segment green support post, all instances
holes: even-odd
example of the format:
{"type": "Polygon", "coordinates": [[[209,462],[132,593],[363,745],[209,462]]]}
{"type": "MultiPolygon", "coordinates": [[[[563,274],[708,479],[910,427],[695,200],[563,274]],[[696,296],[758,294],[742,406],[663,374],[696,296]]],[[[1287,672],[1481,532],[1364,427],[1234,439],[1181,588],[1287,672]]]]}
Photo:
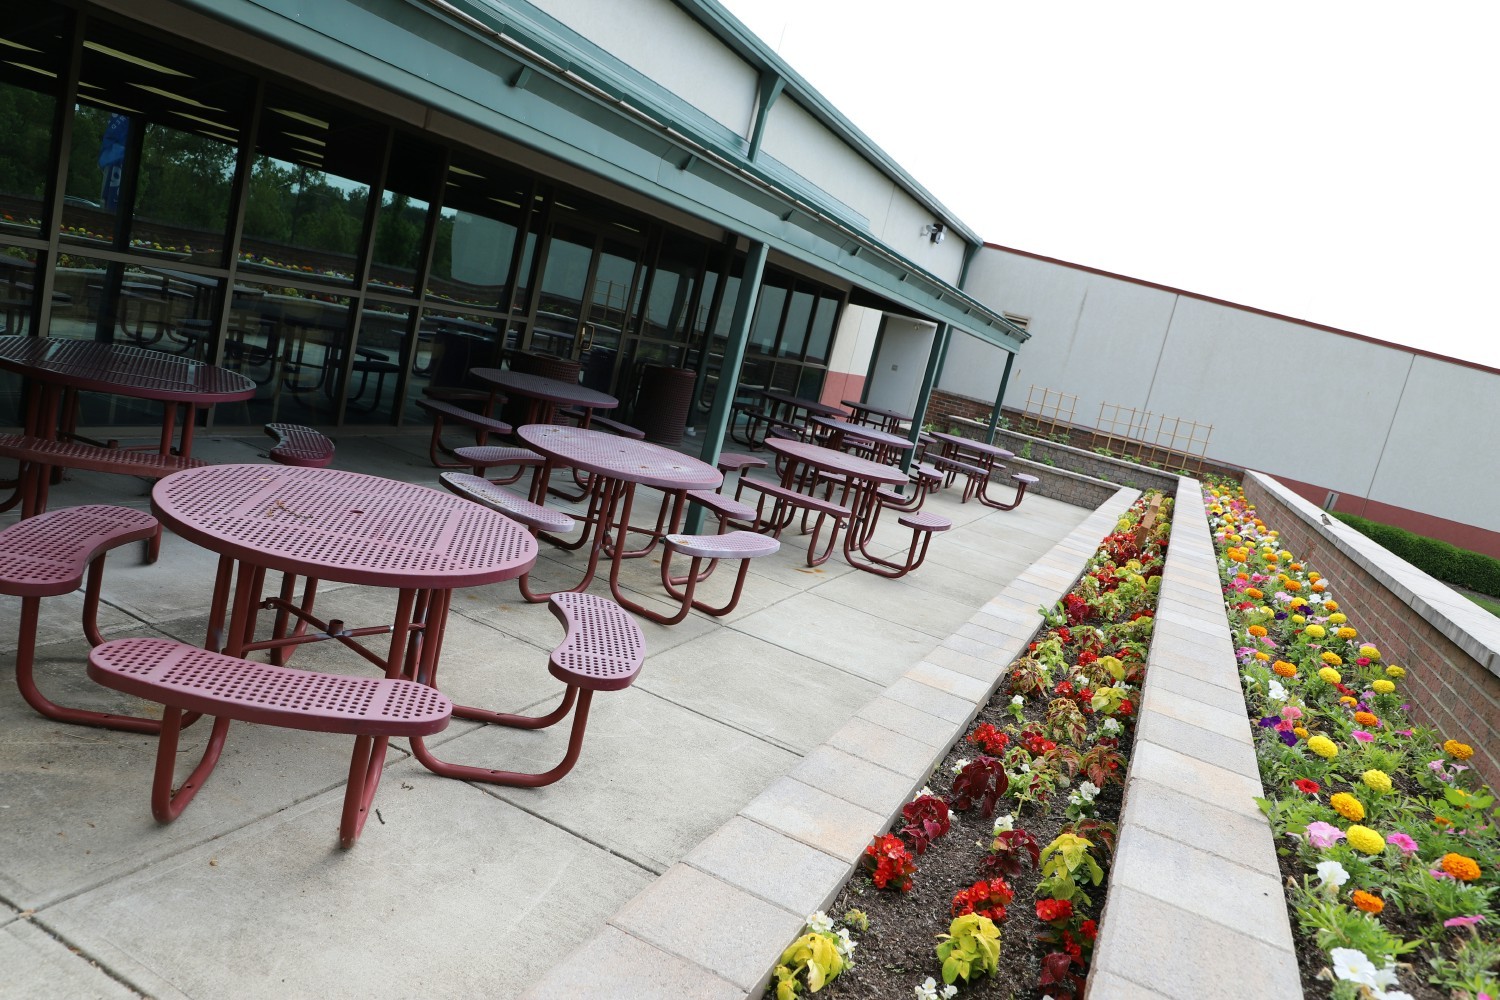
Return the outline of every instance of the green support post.
{"type": "Polygon", "coordinates": [[[902,462],[902,469],[909,473],[912,467],[916,444],[921,433],[931,395],[941,374],[950,337],[951,327],[945,323],[940,323],[936,330],[909,432],[909,439],[915,447],[907,452],[902,462]]]}
{"type": "Polygon", "coordinates": [[[1006,359],[995,403],[987,429],[986,443],[993,445],[1003,402],[1015,357],[1015,352],[1006,352],[1006,359]]]}
{"type": "MultiPolygon", "coordinates": [[[[735,303],[720,369],[719,377],[699,458],[711,465],[716,465],[726,438],[740,372],[749,338],[751,326],[764,268],[768,255],[768,245],[762,242],[752,242],[749,247],[735,303]]],[[[687,514],[686,531],[695,534],[700,531],[703,517],[703,509],[695,507],[687,514]]]]}

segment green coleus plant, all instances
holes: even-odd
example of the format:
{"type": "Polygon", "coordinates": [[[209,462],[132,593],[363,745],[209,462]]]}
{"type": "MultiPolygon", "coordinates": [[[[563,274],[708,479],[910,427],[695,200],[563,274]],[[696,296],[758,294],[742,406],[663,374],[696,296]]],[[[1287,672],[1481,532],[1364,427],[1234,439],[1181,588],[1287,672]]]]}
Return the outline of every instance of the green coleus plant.
{"type": "Polygon", "coordinates": [[[991,974],[997,969],[1000,950],[1000,931],[989,918],[973,913],[954,918],[947,934],[939,935],[939,943],[936,947],[936,955],[942,963],[942,974],[945,983],[951,984],[958,979],[963,979],[966,985],[973,976],[991,974]]]}

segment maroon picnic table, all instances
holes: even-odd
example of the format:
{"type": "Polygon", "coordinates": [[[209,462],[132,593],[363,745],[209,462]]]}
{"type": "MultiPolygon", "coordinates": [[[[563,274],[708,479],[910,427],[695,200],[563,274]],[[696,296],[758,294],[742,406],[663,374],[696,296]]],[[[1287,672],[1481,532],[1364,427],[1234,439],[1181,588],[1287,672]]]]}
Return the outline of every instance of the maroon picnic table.
{"type": "Polygon", "coordinates": [[[767,431],[775,427],[780,427],[801,429],[801,424],[808,416],[825,416],[842,418],[847,415],[839,407],[773,389],[753,390],[765,405],[763,409],[746,411],[747,421],[744,431],[745,437],[742,442],[753,449],[760,447],[763,442],[756,438],[757,429],[763,424],[767,431]]]}
{"type": "Polygon", "coordinates": [[[489,384],[504,395],[525,398],[530,402],[526,424],[552,424],[557,405],[581,407],[585,414],[585,424],[593,410],[611,410],[619,406],[617,397],[579,385],[538,375],[497,368],[476,368],[471,370],[472,375],[489,384]]]}
{"type": "MultiPolygon", "coordinates": [[[[380,669],[386,678],[405,678],[437,687],[437,670],[452,590],[513,579],[529,571],[538,556],[536,542],[524,527],[488,508],[458,496],[399,481],[333,469],[266,465],[226,464],[187,469],[163,478],[152,491],[152,509],[166,528],[219,556],[205,648],[239,658],[254,650],[269,650],[274,663],[284,664],[299,644],[335,640],[380,669]],[[314,616],[318,584],[323,580],[397,590],[391,624],[351,627],[339,619],[314,616]],[[269,637],[257,639],[257,622],[261,608],[276,612],[269,637]],[[279,595],[264,597],[266,572],[283,573],[279,595]],[[389,634],[385,650],[367,648],[360,638],[389,634]],[[304,579],[301,597],[295,596],[299,576],[304,579]]],[[[494,712],[455,705],[455,716],[494,722],[494,712]]],[[[441,775],[446,768],[412,740],[423,764],[441,775]]]]}
{"type": "Polygon", "coordinates": [[[843,550],[846,561],[857,568],[868,569],[861,559],[851,554],[866,545],[874,520],[874,509],[878,502],[877,493],[881,486],[907,482],[907,474],[897,467],[868,460],[848,453],[801,441],[771,439],[766,442],[767,447],[787,459],[781,485],[794,490],[799,483],[816,487],[816,478],[805,475],[805,470],[840,474],[846,477],[848,488],[846,503],[851,512],[850,524],[845,534],[843,550]]]}
{"type": "MultiPolygon", "coordinates": [[[[1015,457],[1013,452],[987,443],[944,432],[931,432],[931,436],[942,444],[942,458],[957,462],[962,462],[969,457],[984,473],[976,482],[973,477],[965,491],[965,500],[972,495],[984,505],[1001,510],[1011,510],[1018,506],[1028,483],[1036,482],[1035,478],[1019,474],[1014,477],[1017,481],[1017,494],[1011,503],[1004,503],[988,496],[988,489],[992,483],[993,473],[1004,468],[1001,463],[1015,457]]],[[[948,470],[948,480],[952,478],[953,472],[948,470]]]]}
{"type": "Polygon", "coordinates": [[[913,418],[912,414],[857,401],[843,400],[841,404],[854,412],[853,420],[857,423],[868,423],[883,430],[894,433],[899,431],[900,424],[910,422],[913,418]]]}
{"type": "Polygon", "coordinates": [[[256,391],[255,382],[236,371],[157,351],[106,342],[20,336],[0,336],[0,367],[39,383],[41,391],[32,394],[25,420],[26,434],[49,439],[72,436],[76,426],[75,400],[78,392],[91,391],[165,403],[159,454],[191,458],[195,411],[220,403],[252,399],[256,391]],[[172,447],[179,405],[188,408],[187,418],[182,421],[179,445],[172,447]]]}
{"type": "Polygon", "coordinates": [[[866,444],[874,453],[874,460],[890,464],[900,452],[913,448],[915,444],[906,437],[880,429],[836,418],[818,415],[811,418],[811,422],[827,430],[829,437],[826,446],[838,450],[844,450],[852,444],[866,444]]]}
{"type": "MultiPolygon", "coordinates": [[[[588,505],[581,537],[570,543],[543,533],[539,536],[559,547],[576,549],[590,543],[589,560],[582,581],[567,590],[583,592],[594,579],[602,552],[611,557],[610,589],[620,599],[618,578],[623,559],[646,556],[665,534],[679,531],[687,491],[713,490],[722,482],[723,474],[712,465],[660,446],[581,427],[551,424],[530,424],[518,428],[516,433],[526,445],[547,459],[533,482],[531,502],[544,503],[552,469],[565,466],[588,475],[588,505]],[[636,487],[651,487],[668,495],[653,530],[630,526],[636,487]],[[648,534],[645,547],[628,551],[626,540],[631,532],[648,534]]],[[[545,600],[548,595],[532,593],[523,588],[523,596],[533,601],[545,600]]]]}

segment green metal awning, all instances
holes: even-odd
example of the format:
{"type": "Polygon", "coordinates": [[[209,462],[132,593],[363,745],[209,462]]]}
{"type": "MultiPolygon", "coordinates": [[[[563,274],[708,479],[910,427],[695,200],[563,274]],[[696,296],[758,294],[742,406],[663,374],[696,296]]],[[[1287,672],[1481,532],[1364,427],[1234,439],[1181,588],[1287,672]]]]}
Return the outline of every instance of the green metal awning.
{"type": "MultiPolygon", "coordinates": [[[[971,296],[906,259],[870,234],[863,218],[783,167],[750,159],[749,142],[525,2],[469,0],[178,0],[181,4],[345,70],[389,90],[747,238],[838,277],[931,320],[946,323],[1007,350],[1016,351],[1029,335],[971,296]]],[[[745,54],[748,34],[716,4],[679,0],[736,51],[745,54]]],[[[761,45],[755,65],[769,66],[767,53],[761,45]]],[[[797,77],[789,82],[800,91],[808,86],[797,77]]],[[[875,148],[865,138],[862,153],[875,148]]]]}

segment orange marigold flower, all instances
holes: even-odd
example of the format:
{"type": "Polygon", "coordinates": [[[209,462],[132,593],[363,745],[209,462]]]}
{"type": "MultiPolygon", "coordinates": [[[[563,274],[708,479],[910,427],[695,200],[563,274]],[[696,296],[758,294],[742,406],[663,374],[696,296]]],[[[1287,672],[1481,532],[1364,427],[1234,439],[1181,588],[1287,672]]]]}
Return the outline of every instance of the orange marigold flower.
{"type": "Polygon", "coordinates": [[[1250,625],[1247,630],[1249,634],[1258,638],[1264,637],[1268,635],[1268,631],[1264,626],[1258,625],[1250,625]]]}
{"type": "Polygon", "coordinates": [[[1286,661],[1278,660],[1273,665],[1272,669],[1278,675],[1287,678],[1295,677],[1297,674],[1297,670],[1296,666],[1286,661]]]}
{"type": "Polygon", "coordinates": [[[1451,821],[1445,817],[1437,815],[1433,816],[1433,824],[1442,827],[1451,825],[1451,821]]]}
{"type": "Polygon", "coordinates": [[[1327,587],[1326,583],[1322,581],[1318,581],[1313,583],[1311,588],[1314,592],[1319,593],[1326,591],[1327,587]]]}
{"type": "Polygon", "coordinates": [[[1256,588],[1252,587],[1246,589],[1244,592],[1247,597],[1256,600],[1261,600],[1264,596],[1264,592],[1256,588]]]}
{"type": "Polygon", "coordinates": [[[1458,760],[1466,760],[1473,756],[1473,747],[1450,738],[1443,743],[1443,750],[1452,757],[1458,760]]]}
{"type": "Polygon", "coordinates": [[[1247,573],[1237,573],[1235,579],[1239,582],[1243,582],[1248,581],[1249,577],[1247,573]]]}
{"type": "Polygon", "coordinates": [[[1357,704],[1357,699],[1351,696],[1341,696],[1339,700],[1341,704],[1351,706],[1357,704]]]}
{"type": "Polygon", "coordinates": [[[1296,572],[1300,572],[1303,568],[1302,564],[1297,562],[1293,562],[1288,567],[1291,571],[1296,572]]]}
{"type": "Polygon", "coordinates": [[[1441,863],[1443,870],[1457,879],[1467,882],[1475,881],[1481,877],[1481,870],[1477,862],[1466,856],[1454,853],[1448,853],[1443,856],[1441,863]]]}
{"type": "Polygon", "coordinates": [[[1367,712],[1356,712],[1354,715],[1354,721],[1358,724],[1365,727],[1370,727],[1378,725],[1379,720],[1374,714],[1367,712]]]}
{"type": "Polygon", "coordinates": [[[1270,658],[1268,653],[1258,651],[1253,654],[1255,659],[1260,662],[1264,662],[1269,661],[1270,658]]]}
{"type": "Polygon", "coordinates": [[[1355,890],[1352,897],[1353,904],[1360,910],[1373,914],[1380,914],[1384,908],[1384,903],[1380,898],[1363,890],[1355,890]]]}
{"type": "Polygon", "coordinates": [[[1301,582],[1296,580],[1289,580],[1284,585],[1286,590],[1294,593],[1299,591],[1303,588],[1301,582]]]}

